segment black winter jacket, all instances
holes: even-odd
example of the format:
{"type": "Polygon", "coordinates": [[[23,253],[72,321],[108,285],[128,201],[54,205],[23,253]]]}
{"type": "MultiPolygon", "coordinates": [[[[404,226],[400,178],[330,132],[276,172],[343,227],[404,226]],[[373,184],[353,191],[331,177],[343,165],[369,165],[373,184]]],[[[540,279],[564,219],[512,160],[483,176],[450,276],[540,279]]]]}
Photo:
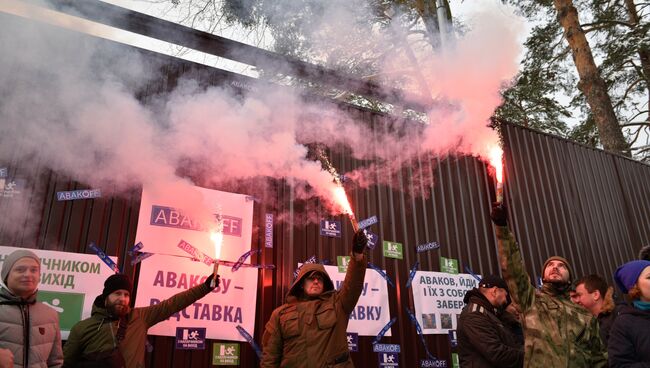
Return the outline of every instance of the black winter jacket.
{"type": "Polygon", "coordinates": [[[464,302],[467,304],[460,315],[458,325],[459,360],[461,368],[497,367],[502,368],[517,368],[523,366],[524,352],[523,345],[519,343],[514,335],[497,316],[494,308],[478,289],[474,288],[465,295],[464,302]]]}
{"type": "Polygon", "coordinates": [[[650,367],[650,311],[644,311],[627,305],[621,307],[619,314],[616,318],[611,329],[608,344],[609,363],[611,368],[642,368],[650,367]]]}

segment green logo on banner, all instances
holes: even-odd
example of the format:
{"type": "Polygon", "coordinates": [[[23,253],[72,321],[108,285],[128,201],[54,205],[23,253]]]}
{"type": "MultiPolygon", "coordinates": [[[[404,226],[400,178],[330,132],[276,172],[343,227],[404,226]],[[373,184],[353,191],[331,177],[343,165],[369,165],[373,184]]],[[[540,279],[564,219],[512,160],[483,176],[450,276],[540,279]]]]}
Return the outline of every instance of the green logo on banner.
{"type": "Polygon", "coordinates": [[[459,273],[458,268],[458,260],[450,258],[446,258],[441,256],[440,258],[440,262],[441,272],[444,272],[453,274],[457,274],[459,273]]]}
{"type": "Polygon", "coordinates": [[[452,361],[452,367],[454,368],[458,368],[460,367],[459,362],[459,357],[457,353],[452,353],[452,357],[451,355],[452,361]]]}
{"type": "Polygon", "coordinates": [[[341,273],[345,273],[347,270],[348,265],[350,260],[350,256],[337,256],[337,260],[338,272],[341,273]]]}
{"type": "Polygon", "coordinates": [[[59,320],[61,330],[69,331],[72,327],[75,324],[81,320],[85,296],[84,294],[63,292],[44,291],[40,290],[37,295],[37,300],[51,307],[59,313],[59,320]]]}
{"type": "Polygon", "coordinates": [[[387,241],[383,241],[383,253],[384,257],[394,258],[399,259],[403,259],[403,248],[401,243],[387,241]]]}
{"type": "Polygon", "coordinates": [[[238,343],[213,343],[213,356],[212,365],[239,365],[240,355],[240,347],[238,343]]]}

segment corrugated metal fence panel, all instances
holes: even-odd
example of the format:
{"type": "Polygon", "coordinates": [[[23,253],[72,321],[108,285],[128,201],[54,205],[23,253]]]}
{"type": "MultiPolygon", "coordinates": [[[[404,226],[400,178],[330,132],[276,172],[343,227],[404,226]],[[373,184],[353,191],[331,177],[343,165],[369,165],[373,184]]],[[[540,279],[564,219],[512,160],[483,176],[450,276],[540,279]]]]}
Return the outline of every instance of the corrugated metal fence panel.
{"type": "Polygon", "coordinates": [[[589,148],[547,135],[507,124],[504,128],[504,137],[506,144],[506,184],[512,221],[516,235],[522,247],[527,265],[534,275],[540,276],[542,263],[547,257],[556,254],[565,256],[570,260],[577,276],[593,273],[605,275],[610,279],[617,266],[634,257],[641,244],[648,242],[649,223],[643,223],[650,213],[650,203],[647,199],[648,189],[643,180],[648,178],[650,167],[628,159],[589,148]]]}

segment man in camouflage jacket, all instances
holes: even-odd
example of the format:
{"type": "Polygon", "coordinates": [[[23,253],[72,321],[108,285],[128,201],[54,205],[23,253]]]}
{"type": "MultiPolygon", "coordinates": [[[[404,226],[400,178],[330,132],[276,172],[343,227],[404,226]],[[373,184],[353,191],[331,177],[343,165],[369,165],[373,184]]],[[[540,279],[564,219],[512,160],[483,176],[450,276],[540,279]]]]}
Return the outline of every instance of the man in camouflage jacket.
{"type": "Polygon", "coordinates": [[[571,281],[571,273],[568,261],[560,256],[550,257],[543,265],[543,286],[540,291],[534,288],[526,271],[519,247],[507,226],[507,213],[505,207],[500,204],[493,207],[491,217],[496,226],[496,234],[502,272],[513,298],[521,308],[523,316],[522,322],[524,330],[525,346],[524,367],[573,367],[578,368],[607,367],[607,354],[599,335],[598,322],[589,312],[569,300],[568,292],[571,281]]]}

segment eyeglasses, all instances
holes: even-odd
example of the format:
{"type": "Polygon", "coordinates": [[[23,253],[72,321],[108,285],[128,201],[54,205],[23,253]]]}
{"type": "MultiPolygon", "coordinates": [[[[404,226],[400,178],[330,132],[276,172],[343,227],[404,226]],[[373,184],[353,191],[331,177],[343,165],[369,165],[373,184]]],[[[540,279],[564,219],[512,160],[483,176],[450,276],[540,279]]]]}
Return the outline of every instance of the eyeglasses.
{"type": "Polygon", "coordinates": [[[307,275],[306,279],[311,281],[313,282],[317,280],[321,283],[323,283],[324,279],[322,275],[318,274],[313,274],[308,276],[307,275]]]}

